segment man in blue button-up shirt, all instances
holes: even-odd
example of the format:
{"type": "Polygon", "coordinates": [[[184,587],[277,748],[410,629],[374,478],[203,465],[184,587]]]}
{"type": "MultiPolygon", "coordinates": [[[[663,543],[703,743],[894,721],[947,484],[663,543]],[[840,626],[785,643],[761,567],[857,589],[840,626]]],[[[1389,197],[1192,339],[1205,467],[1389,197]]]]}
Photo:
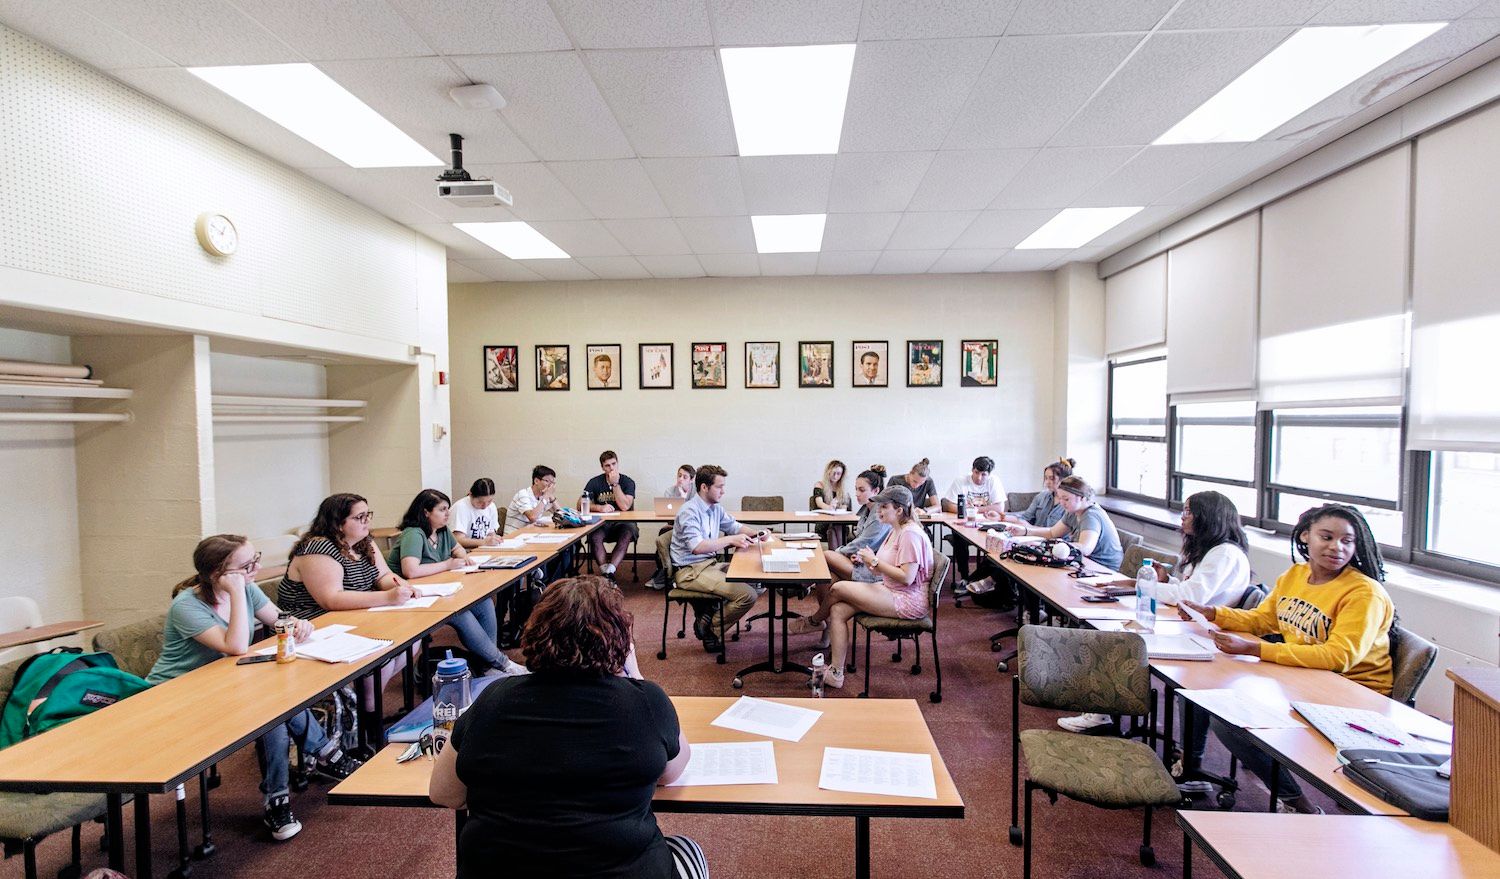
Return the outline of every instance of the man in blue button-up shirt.
{"type": "Polygon", "coordinates": [[[727,548],[743,548],[750,545],[758,529],[738,524],[720,504],[725,492],[727,472],[717,465],[705,465],[697,469],[694,480],[696,495],[681,506],[675,519],[670,549],[677,587],[709,594],[724,599],[723,620],[716,619],[714,604],[706,601],[694,603],[697,614],[693,631],[703,641],[706,652],[719,652],[719,636],[747,613],[755,603],[757,594],[748,583],[727,581],[727,566],[716,561],[717,555],[727,548]]]}

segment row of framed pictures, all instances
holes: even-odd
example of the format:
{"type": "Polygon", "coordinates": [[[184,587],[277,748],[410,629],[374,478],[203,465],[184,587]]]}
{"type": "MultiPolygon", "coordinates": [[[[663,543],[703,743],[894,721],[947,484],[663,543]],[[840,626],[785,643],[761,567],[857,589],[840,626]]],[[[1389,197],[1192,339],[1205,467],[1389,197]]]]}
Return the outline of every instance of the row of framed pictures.
{"type": "MultiPolygon", "coordinates": [[[[997,385],[998,340],[962,340],[958,368],[962,387],[993,387],[997,385]]],[[[938,387],[943,384],[944,344],[941,340],[907,341],[904,362],[907,387],[938,387]]],[[[797,362],[798,388],[830,388],[835,386],[835,343],[828,341],[798,342],[797,362]]],[[[890,363],[888,341],[853,341],[851,353],[851,386],[856,387],[888,387],[890,363]]],[[[750,389],[780,388],[781,377],[781,343],[773,341],[744,342],[744,387],[750,389]]],[[[720,389],[728,387],[728,345],[722,342],[691,342],[691,387],[695,389],[720,389]]],[[[618,344],[589,344],[585,348],[586,387],[590,390],[616,390],[622,388],[622,346],[618,344]]],[[[673,389],[675,384],[675,347],[673,343],[639,343],[639,388],[644,389],[673,389]]],[[[571,389],[570,347],[566,345],[535,345],[535,386],[537,391],[566,391],[571,389]]],[[[519,391],[519,345],[488,345],[483,347],[485,391],[519,391]]]]}

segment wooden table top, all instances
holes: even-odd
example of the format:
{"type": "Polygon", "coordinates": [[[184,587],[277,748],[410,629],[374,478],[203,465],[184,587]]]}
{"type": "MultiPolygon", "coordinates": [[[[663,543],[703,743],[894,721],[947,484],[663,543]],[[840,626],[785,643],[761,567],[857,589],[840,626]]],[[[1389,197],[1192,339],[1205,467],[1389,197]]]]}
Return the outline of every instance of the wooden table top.
{"type": "Polygon", "coordinates": [[[769,584],[799,584],[825,582],[832,578],[825,558],[817,548],[812,549],[812,558],[800,562],[798,572],[764,572],[761,561],[763,553],[785,546],[787,542],[773,538],[749,547],[735,551],[729,564],[727,580],[739,582],[759,582],[769,584]]]}
{"type": "MultiPolygon", "coordinates": [[[[700,786],[657,788],[653,802],[656,811],[665,812],[912,817],[963,817],[963,803],[915,701],[871,699],[775,699],[825,712],[799,743],[773,740],[779,783],[775,785],[700,786]],[[823,751],[828,746],[929,754],[932,758],[938,798],[934,800],[822,790],[818,787],[823,751]]],[[[353,805],[431,806],[427,794],[432,762],[421,758],[399,765],[394,760],[407,746],[391,745],[328,793],[329,802],[353,805]]],[[[736,700],[731,697],[673,696],[680,722],[690,743],[750,741],[761,738],[709,724],[736,700]]]]}
{"type": "Polygon", "coordinates": [[[0,650],[68,636],[83,631],[100,627],[104,624],[98,621],[80,620],[67,620],[0,634],[0,650]]]}
{"type": "Polygon", "coordinates": [[[1453,681],[1455,686],[1471,694],[1493,710],[1500,711],[1500,669],[1480,666],[1450,668],[1445,675],[1453,681]]]}
{"type": "Polygon", "coordinates": [[[1500,875],[1500,855],[1448,824],[1409,818],[1332,815],[1305,815],[1203,811],[1178,811],[1177,822],[1230,879],[1279,879],[1302,871],[1298,865],[1315,865],[1320,879],[1369,879],[1386,876],[1431,879],[1476,879],[1500,875]]]}

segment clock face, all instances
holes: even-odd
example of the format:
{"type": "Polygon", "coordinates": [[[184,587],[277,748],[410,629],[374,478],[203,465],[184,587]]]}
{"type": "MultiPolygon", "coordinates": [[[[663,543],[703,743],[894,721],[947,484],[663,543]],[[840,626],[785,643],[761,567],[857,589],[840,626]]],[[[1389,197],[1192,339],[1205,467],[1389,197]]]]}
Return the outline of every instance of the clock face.
{"type": "Polygon", "coordinates": [[[199,216],[196,226],[197,236],[204,249],[214,254],[223,256],[232,254],[237,250],[238,242],[237,230],[231,221],[222,214],[206,213],[199,216]]]}

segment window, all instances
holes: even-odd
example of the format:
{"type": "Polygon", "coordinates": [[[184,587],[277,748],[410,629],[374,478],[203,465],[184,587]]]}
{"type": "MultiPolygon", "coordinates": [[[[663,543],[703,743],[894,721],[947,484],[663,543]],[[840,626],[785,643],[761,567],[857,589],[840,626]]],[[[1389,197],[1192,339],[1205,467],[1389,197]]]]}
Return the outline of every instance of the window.
{"type": "Polygon", "coordinates": [[[1403,548],[1405,523],[1401,508],[1401,409],[1395,406],[1275,410],[1272,414],[1270,439],[1269,518],[1289,528],[1307,508],[1329,502],[1348,503],[1361,511],[1369,522],[1377,540],[1390,547],[1403,548]]]}
{"type": "Polygon", "coordinates": [[[1108,486],[1111,492],[1164,501],[1167,496],[1167,464],[1168,430],[1165,356],[1153,356],[1126,362],[1112,363],[1110,368],[1109,461],[1108,486]]]}
{"type": "Polygon", "coordinates": [[[1218,491],[1231,499],[1244,519],[1258,518],[1256,482],[1257,415],[1254,401],[1244,401],[1180,404],[1174,407],[1173,416],[1174,437],[1173,500],[1180,503],[1194,493],[1207,490],[1218,491]]]}
{"type": "Polygon", "coordinates": [[[1496,542],[1494,529],[1500,521],[1500,454],[1469,452],[1435,452],[1431,454],[1430,501],[1426,541],[1429,552],[1491,566],[1500,566],[1500,542],[1496,542]]]}

